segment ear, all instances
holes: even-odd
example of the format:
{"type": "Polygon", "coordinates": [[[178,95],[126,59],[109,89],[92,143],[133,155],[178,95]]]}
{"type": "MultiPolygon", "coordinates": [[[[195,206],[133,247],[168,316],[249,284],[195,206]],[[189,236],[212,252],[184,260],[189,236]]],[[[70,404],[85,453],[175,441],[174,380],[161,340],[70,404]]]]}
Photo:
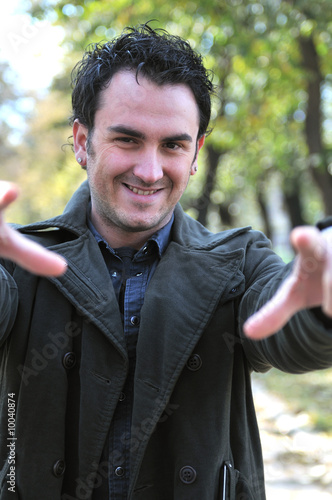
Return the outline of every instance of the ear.
{"type": "Polygon", "coordinates": [[[191,171],[191,175],[193,175],[197,172],[198,168],[197,159],[198,161],[198,156],[199,152],[203,146],[205,141],[205,135],[202,136],[202,137],[197,140],[196,152],[194,161],[192,165],[191,171]]]}
{"type": "Polygon", "coordinates": [[[81,158],[80,165],[82,166],[86,165],[87,152],[86,147],[87,143],[88,131],[87,127],[81,124],[77,118],[73,125],[73,132],[74,148],[76,159],[81,158]]]}

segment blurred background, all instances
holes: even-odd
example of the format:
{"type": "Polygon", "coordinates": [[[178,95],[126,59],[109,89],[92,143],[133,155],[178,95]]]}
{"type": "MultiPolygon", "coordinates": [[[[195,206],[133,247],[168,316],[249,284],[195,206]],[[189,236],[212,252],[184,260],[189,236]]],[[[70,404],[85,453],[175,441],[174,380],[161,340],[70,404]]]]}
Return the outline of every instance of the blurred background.
{"type": "MultiPolygon", "coordinates": [[[[332,0],[167,0],[91,0],[66,2],[54,0],[12,0],[2,5],[0,26],[0,177],[17,182],[22,190],[19,201],[8,211],[7,220],[24,223],[49,217],[61,212],[73,192],[86,176],[75,161],[70,144],[71,130],[67,123],[70,113],[71,71],[87,45],[114,37],[126,26],[151,21],[151,27],[165,29],[188,40],[204,56],[205,64],[213,72],[218,94],[213,102],[212,131],[201,154],[199,172],[192,180],[182,202],[184,210],[214,231],[241,225],[250,225],[265,232],[271,239],[275,250],[287,261],[293,256],[287,238],[292,227],[302,224],[313,224],[332,212],[332,0]]],[[[328,371],[297,377],[272,372],[264,378],[264,389],[283,398],[293,415],[307,415],[306,426],[328,439],[332,438],[332,372],[328,371]]],[[[304,473],[305,480],[320,485],[322,491],[332,497],[332,444],[330,451],[313,459],[313,467],[304,473]],[[315,460],[326,465],[317,470],[315,460]]],[[[295,463],[302,462],[296,454],[295,463]]]]}
{"type": "Polygon", "coordinates": [[[0,167],[2,177],[17,181],[23,188],[20,202],[13,211],[14,220],[24,223],[58,213],[85,175],[77,167],[70,146],[65,146],[71,133],[67,120],[70,113],[70,72],[87,45],[114,37],[126,26],[153,20],[151,26],[160,27],[186,38],[204,57],[206,66],[213,71],[219,95],[214,100],[212,124],[213,132],[207,141],[198,175],[193,178],[182,205],[193,216],[214,230],[249,224],[264,231],[272,240],[277,251],[289,259],[288,235],[290,228],[299,224],[314,223],[332,210],[332,0],[202,0],[198,1],[160,0],[64,1],[48,0],[36,1],[12,0],[3,5],[0,27],[1,38],[0,51],[0,167]]]}

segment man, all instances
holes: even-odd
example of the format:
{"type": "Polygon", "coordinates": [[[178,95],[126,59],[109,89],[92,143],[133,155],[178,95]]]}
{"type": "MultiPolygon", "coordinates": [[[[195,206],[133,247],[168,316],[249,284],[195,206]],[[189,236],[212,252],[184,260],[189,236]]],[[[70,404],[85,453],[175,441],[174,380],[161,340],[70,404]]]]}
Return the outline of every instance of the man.
{"type": "MultiPolygon", "coordinates": [[[[118,38],[88,51],[74,73],[73,108],[73,135],[76,160],[87,172],[87,180],[72,197],[63,215],[15,230],[1,222],[2,281],[1,450],[2,465],[0,499],[185,500],[265,499],[260,443],[250,385],[251,370],[266,371],[272,366],[296,373],[332,366],[332,334],[330,329],[332,264],[331,231],[300,227],[290,235],[298,255],[294,265],[285,265],[270,249],[268,240],[260,233],[244,228],[213,234],[183,213],[178,203],[191,175],[195,175],[210,116],[210,97],[213,87],[198,55],[182,40],[144,26],[127,30],[118,38]]],[[[3,184],[1,206],[3,210],[18,196],[15,186],[3,184]]]]}

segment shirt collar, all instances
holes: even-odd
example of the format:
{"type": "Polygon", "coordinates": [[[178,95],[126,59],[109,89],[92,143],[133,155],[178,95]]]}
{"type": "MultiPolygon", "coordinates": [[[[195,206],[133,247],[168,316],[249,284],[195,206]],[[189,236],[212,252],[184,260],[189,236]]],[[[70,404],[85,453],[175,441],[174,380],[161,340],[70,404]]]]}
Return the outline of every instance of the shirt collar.
{"type": "Polygon", "coordinates": [[[151,236],[148,241],[144,246],[150,242],[154,240],[157,245],[159,254],[159,257],[163,257],[162,256],[166,250],[171,240],[171,229],[173,224],[174,218],[174,212],[171,219],[165,226],[164,226],[151,236]]]}
{"type": "MultiPolygon", "coordinates": [[[[146,249],[152,246],[156,245],[158,252],[159,257],[161,258],[168,246],[171,240],[171,231],[174,220],[174,212],[170,221],[150,237],[141,248],[141,249],[137,251],[136,256],[146,254],[146,249]]],[[[91,219],[89,210],[87,223],[90,230],[98,243],[103,242],[110,251],[114,254],[115,252],[114,250],[100,234],[94,226],[91,219]]]]}

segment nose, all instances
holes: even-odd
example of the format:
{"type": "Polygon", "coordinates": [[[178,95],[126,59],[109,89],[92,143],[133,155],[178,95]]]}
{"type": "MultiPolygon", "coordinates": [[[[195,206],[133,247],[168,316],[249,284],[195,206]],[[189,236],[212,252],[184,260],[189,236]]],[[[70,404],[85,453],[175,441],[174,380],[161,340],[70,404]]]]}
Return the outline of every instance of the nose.
{"type": "Polygon", "coordinates": [[[133,174],[146,184],[152,185],[162,178],[164,176],[162,163],[160,155],[156,152],[149,149],[144,152],[142,152],[138,155],[135,166],[133,170],[133,174]]]}

